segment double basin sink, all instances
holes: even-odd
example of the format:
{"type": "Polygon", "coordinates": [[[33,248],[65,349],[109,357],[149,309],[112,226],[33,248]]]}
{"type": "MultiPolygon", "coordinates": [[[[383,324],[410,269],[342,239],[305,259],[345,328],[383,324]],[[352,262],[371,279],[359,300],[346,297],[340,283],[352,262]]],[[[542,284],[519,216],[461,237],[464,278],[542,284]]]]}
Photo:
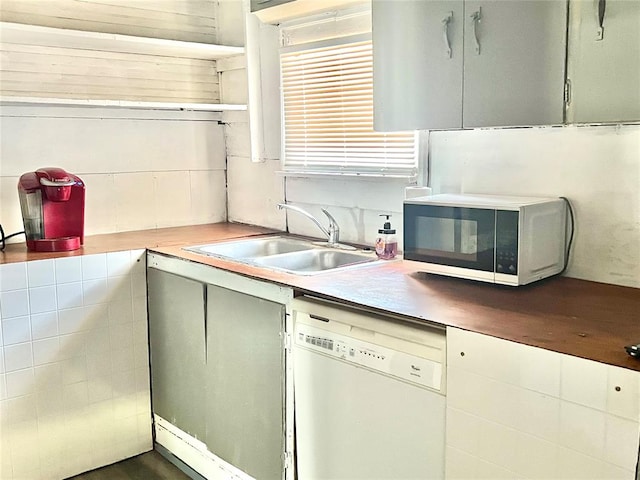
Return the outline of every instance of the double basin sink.
{"type": "Polygon", "coordinates": [[[379,261],[373,252],[356,251],[353,247],[339,246],[328,246],[328,244],[279,235],[273,236],[229,241],[197,246],[185,247],[184,250],[203,255],[217,257],[251,265],[301,275],[311,275],[333,270],[371,263],[379,261]]]}

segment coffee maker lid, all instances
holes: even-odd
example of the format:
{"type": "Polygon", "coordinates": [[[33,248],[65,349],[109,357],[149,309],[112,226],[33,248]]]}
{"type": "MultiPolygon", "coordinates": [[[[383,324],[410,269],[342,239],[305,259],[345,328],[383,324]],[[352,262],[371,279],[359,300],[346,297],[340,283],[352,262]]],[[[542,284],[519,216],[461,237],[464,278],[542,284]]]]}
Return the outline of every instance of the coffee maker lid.
{"type": "Polygon", "coordinates": [[[36,170],[36,174],[39,178],[40,184],[44,186],[56,187],[69,186],[74,185],[75,181],[66,171],[60,168],[50,167],[48,168],[44,168],[36,170]]]}

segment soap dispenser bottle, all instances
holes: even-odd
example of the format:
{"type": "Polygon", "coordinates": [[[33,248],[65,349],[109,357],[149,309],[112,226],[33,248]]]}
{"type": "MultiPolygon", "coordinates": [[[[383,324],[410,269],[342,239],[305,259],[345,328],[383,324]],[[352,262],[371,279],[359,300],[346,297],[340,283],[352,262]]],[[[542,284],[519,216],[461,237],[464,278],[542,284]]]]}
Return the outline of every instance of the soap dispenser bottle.
{"type": "Polygon", "coordinates": [[[391,259],[396,256],[398,247],[396,236],[396,230],[391,228],[391,225],[389,219],[392,215],[379,215],[386,218],[383,228],[378,230],[378,237],[375,243],[375,250],[378,257],[382,259],[391,259]]]}

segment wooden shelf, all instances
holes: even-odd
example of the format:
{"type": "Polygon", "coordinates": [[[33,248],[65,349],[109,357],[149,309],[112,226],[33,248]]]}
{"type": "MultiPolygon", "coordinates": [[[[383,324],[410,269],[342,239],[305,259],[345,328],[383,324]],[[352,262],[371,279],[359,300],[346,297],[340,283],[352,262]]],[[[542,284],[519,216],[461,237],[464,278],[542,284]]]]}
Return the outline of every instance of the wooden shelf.
{"type": "Polygon", "coordinates": [[[9,97],[5,96],[0,98],[0,106],[26,106],[26,105],[87,107],[116,108],[146,109],[153,110],[172,110],[205,111],[215,112],[222,111],[238,111],[247,110],[247,106],[242,104],[216,104],[194,103],[134,101],[94,99],[76,99],[54,98],[30,97],[9,97]]]}
{"type": "Polygon", "coordinates": [[[95,50],[113,52],[212,60],[244,54],[244,47],[238,47],[189,42],[114,34],[37,26],[6,22],[0,22],[0,43],[19,44],[89,50],[95,50]]]}

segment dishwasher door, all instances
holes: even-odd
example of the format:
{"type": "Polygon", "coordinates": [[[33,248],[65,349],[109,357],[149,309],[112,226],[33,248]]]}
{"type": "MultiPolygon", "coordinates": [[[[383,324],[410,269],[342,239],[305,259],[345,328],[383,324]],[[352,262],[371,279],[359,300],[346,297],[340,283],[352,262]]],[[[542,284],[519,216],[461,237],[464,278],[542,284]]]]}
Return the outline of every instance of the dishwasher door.
{"type": "Polygon", "coordinates": [[[297,476],[300,480],[444,479],[445,412],[444,379],[445,340],[444,332],[432,332],[332,307],[328,308],[295,300],[294,305],[294,370],[297,476]]]}

